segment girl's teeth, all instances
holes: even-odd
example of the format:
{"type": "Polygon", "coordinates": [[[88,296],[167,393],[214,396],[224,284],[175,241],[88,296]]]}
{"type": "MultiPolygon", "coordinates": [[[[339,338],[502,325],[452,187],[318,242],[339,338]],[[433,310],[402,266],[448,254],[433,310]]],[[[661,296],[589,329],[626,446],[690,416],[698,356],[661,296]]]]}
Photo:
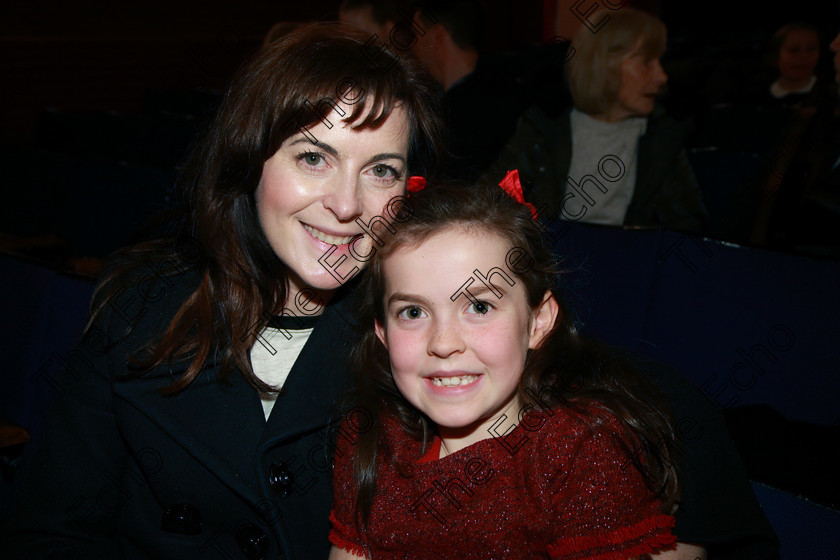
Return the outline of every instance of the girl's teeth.
{"type": "Polygon", "coordinates": [[[328,244],[337,245],[341,245],[349,243],[355,236],[344,237],[346,236],[334,236],[326,234],[309,226],[304,225],[304,228],[315,238],[328,244]]]}
{"type": "Polygon", "coordinates": [[[436,377],[432,378],[432,384],[436,386],[452,386],[467,385],[477,380],[479,376],[473,375],[466,375],[468,376],[454,377],[436,377]]]}

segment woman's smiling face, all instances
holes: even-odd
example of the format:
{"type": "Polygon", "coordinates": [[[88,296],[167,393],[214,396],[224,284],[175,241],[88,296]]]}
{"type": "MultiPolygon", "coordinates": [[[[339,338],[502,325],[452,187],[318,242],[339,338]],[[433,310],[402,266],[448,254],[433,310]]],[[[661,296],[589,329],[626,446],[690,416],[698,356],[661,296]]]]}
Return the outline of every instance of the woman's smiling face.
{"type": "MultiPolygon", "coordinates": [[[[289,269],[290,281],[288,301],[303,289],[312,289],[327,297],[344,282],[334,277],[336,273],[348,280],[352,268],[364,266],[350,254],[350,242],[364,231],[355,220],[361,218],[367,225],[374,216],[382,215],[389,200],[404,193],[409,136],[409,121],[405,111],[397,106],[380,127],[355,130],[344,121],[339,120],[334,112],[327,115],[331,128],[322,122],[288,138],[264,165],[261,179],[255,193],[255,200],[260,224],[272,249],[289,269]],[[332,264],[346,255],[345,263],[334,270],[329,270],[318,260],[334,247],[327,261],[332,264]]],[[[370,238],[366,236],[354,243],[355,251],[363,256],[370,252],[370,238]]]]}

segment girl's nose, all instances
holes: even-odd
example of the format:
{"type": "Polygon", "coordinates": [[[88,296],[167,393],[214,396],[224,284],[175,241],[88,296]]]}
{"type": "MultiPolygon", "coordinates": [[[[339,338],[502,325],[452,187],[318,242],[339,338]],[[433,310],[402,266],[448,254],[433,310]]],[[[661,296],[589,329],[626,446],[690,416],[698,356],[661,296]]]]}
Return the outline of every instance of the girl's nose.
{"type": "Polygon", "coordinates": [[[439,320],[433,325],[428,347],[428,354],[442,358],[446,358],[454,354],[461,353],[465,350],[465,339],[457,324],[450,320],[439,320]]]}

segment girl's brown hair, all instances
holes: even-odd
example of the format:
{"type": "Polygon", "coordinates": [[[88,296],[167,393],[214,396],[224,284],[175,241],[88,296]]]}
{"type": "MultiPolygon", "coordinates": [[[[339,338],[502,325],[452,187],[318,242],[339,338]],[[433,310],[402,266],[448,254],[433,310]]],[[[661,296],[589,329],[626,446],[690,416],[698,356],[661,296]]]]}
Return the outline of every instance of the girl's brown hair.
{"type": "Polygon", "coordinates": [[[253,334],[267,325],[272,315],[279,315],[286,300],[288,278],[287,267],[272,250],[258,221],[254,197],[265,163],[289,137],[325,118],[336,121],[333,105],[321,100],[337,101],[342,98],[353,101],[343,120],[357,129],[376,128],[399,106],[405,110],[410,124],[408,168],[413,174],[429,173],[440,152],[441,125],[438,114],[438,87],[413,57],[399,55],[368,41],[366,34],[341,24],[320,23],[298,27],[260,52],[237,73],[226,92],[217,115],[187,161],[180,180],[183,198],[172,235],[126,249],[113,257],[96,293],[90,324],[149,263],[170,262],[159,274],[176,274],[187,268],[198,271],[200,278],[162,334],[154,338],[130,363],[133,375],[141,375],[154,367],[177,360],[189,360],[187,371],[162,392],[169,395],[184,389],[195,379],[209,358],[217,360],[221,380],[237,368],[249,383],[262,392],[273,389],[254,375],[248,354],[255,341],[253,334]]]}
{"type": "Polygon", "coordinates": [[[354,465],[358,492],[357,511],[361,513],[360,525],[366,525],[376,491],[377,461],[383,460],[381,419],[385,414],[394,417],[410,436],[428,445],[435,430],[434,424],[403,398],[392,379],[387,351],[374,332],[374,321],[385,322],[383,261],[396,251],[417,246],[430,236],[444,228],[457,227],[503,238],[514,248],[524,249],[529,266],[515,267],[521,271],[515,275],[523,284],[528,305],[533,309],[539,306],[547,290],[551,291],[560,305],[560,313],[555,324],[540,346],[528,353],[518,391],[521,401],[538,408],[563,406],[576,411],[595,428],[602,422],[586,414],[585,406],[594,403],[616,416],[626,428],[627,441],[637,441],[637,449],[626,449],[653,491],[662,499],[665,510],[672,511],[679,493],[676,474],[677,447],[666,404],[656,388],[615,350],[578,334],[570,308],[566,308],[559,282],[560,270],[542,226],[534,220],[528,207],[517,202],[497,186],[480,185],[473,188],[444,186],[427,189],[408,199],[395,226],[397,230],[374,255],[364,275],[359,293],[364,300],[358,304],[361,337],[352,354],[353,388],[347,402],[352,414],[361,410],[369,423],[359,435],[354,465]]]}

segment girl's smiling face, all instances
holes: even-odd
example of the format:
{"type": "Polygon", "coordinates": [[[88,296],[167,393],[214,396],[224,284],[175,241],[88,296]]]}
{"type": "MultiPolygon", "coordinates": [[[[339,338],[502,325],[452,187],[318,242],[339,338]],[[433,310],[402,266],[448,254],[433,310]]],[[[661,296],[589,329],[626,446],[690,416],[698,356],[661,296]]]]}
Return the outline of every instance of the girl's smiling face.
{"type": "Polygon", "coordinates": [[[522,281],[506,267],[506,256],[512,248],[509,242],[494,234],[458,226],[450,226],[432,235],[417,246],[402,247],[383,260],[385,322],[375,326],[376,334],[389,351],[391,369],[396,385],[404,397],[436,424],[450,452],[491,436],[488,429],[503,412],[513,419],[517,417],[520,405],[517,392],[528,350],[536,347],[551,328],[557,315],[557,303],[548,292],[539,307],[531,310],[522,281]],[[498,298],[479,277],[477,270],[502,295],[498,298]],[[448,437],[457,440],[454,445],[447,443],[448,437]]]}
{"type": "MultiPolygon", "coordinates": [[[[355,130],[333,112],[329,114],[330,129],[322,121],[309,128],[309,138],[301,132],[285,140],[275,154],[264,163],[262,176],[254,195],[260,224],[273,250],[290,270],[290,289],[287,301],[292,301],[298,291],[308,288],[328,295],[342,284],[332,273],[348,277],[354,266],[360,268],[364,265],[349,253],[351,241],[364,231],[355,220],[360,217],[367,225],[374,216],[382,215],[386,205],[392,198],[405,193],[406,169],[410,126],[405,110],[397,106],[380,127],[355,130]],[[336,250],[327,259],[332,265],[345,256],[345,262],[333,272],[329,270],[318,260],[335,245],[336,250]]],[[[364,256],[370,252],[370,237],[355,241],[354,250],[364,256]]]]}

